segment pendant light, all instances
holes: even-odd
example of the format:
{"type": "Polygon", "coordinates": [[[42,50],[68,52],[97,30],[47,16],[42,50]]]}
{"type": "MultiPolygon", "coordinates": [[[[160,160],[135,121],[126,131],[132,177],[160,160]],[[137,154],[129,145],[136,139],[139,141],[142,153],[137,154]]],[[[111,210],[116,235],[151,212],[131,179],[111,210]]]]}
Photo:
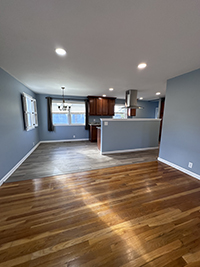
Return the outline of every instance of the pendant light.
{"type": "Polygon", "coordinates": [[[64,93],[65,87],[61,87],[62,91],[62,98],[63,96],[62,104],[58,106],[58,109],[61,111],[67,111],[67,107],[68,107],[66,103],[65,104],[64,93]]]}

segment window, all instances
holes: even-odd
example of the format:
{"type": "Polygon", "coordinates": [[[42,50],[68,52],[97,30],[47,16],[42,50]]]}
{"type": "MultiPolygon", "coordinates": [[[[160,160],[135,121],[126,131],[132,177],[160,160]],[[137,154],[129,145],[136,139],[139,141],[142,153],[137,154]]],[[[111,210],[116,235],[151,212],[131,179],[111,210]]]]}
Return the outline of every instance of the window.
{"type": "Polygon", "coordinates": [[[23,93],[23,99],[24,117],[26,131],[33,129],[38,126],[37,108],[36,101],[35,99],[25,93],[23,93]]]}
{"type": "Polygon", "coordinates": [[[159,117],[158,111],[158,107],[156,107],[155,110],[155,119],[158,119],[159,117]]]}
{"type": "Polygon", "coordinates": [[[53,100],[52,103],[52,110],[53,124],[56,125],[84,125],[85,123],[85,102],[75,101],[68,101],[65,103],[67,106],[67,110],[65,111],[60,111],[58,108],[58,106],[62,105],[62,100],[53,100]]]}
{"type": "Polygon", "coordinates": [[[127,109],[123,107],[125,106],[121,104],[115,104],[114,109],[114,114],[113,118],[116,119],[126,119],[127,117],[127,109]]]}

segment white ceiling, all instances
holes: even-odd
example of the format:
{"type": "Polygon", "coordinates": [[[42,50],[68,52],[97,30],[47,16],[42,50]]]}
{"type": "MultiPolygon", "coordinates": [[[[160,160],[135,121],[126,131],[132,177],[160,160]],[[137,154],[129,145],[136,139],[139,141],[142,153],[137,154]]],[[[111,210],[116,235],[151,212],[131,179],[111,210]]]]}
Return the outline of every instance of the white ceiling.
{"type": "Polygon", "coordinates": [[[61,94],[60,86],[66,86],[65,94],[72,95],[99,95],[103,94],[124,98],[126,89],[138,89],[138,97],[142,96],[147,99],[153,99],[157,91],[165,94],[166,83],[167,79],[195,69],[200,68],[200,0],[62,0],[0,0],[0,66],[15,77],[29,88],[38,93],[61,94]],[[54,51],[58,47],[63,47],[69,55],[63,58],[56,55],[54,51]],[[136,66],[141,62],[147,62],[148,68],[139,71],[136,66]],[[115,87],[113,92],[108,91],[108,87],[115,87]]]}

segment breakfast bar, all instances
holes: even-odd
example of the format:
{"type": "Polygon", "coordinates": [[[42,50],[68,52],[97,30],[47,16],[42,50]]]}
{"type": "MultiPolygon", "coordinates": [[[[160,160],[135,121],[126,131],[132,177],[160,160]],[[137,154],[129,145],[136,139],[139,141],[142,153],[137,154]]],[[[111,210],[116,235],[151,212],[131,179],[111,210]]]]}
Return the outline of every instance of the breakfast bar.
{"type": "Polygon", "coordinates": [[[99,144],[101,154],[121,153],[126,152],[145,150],[158,148],[159,140],[159,135],[160,119],[150,119],[146,118],[142,119],[138,119],[134,118],[135,119],[101,119],[101,125],[99,137],[101,139],[97,141],[99,144]]]}

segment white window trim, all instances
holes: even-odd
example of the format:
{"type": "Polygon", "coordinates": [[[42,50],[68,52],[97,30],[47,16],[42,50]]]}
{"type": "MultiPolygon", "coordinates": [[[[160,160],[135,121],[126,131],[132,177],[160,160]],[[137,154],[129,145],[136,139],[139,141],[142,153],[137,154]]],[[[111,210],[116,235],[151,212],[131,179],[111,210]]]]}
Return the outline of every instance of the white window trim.
{"type": "MultiPolygon", "coordinates": [[[[72,113],[70,108],[69,111],[52,111],[52,114],[67,114],[68,118],[68,122],[70,123],[63,124],[59,124],[53,123],[53,125],[57,127],[60,126],[70,126],[68,127],[75,126],[85,126],[85,123],[81,124],[72,124],[71,121],[71,114],[81,114],[86,115],[86,112],[82,112],[74,111],[72,113]]],[[[84,100],[83,103],[81,100],[82,104],[84,104],[84,100]]]]}
{"type": "Polygon", "coordinates": [[[23,102],[24,114],[24,118],[26,131],[32,130],[33,129],[38,126],[38,122],[37,107],[36,99],[35,99],[31,96],[25,93],[23,93],[23,102]],[[28,111],[27,106],[27,100],[28,98],[31,102],[31,111],[28,111]],[[30,115],[30,124],[29,126],[28,119],[28,115],[30,115]]]}
{"type": "Polygon", "coordinates": [[[71,127],[76,126],[85,126],[85,124],[52,124],[57,127],[58,126],[67,126],[71,127]]]}

